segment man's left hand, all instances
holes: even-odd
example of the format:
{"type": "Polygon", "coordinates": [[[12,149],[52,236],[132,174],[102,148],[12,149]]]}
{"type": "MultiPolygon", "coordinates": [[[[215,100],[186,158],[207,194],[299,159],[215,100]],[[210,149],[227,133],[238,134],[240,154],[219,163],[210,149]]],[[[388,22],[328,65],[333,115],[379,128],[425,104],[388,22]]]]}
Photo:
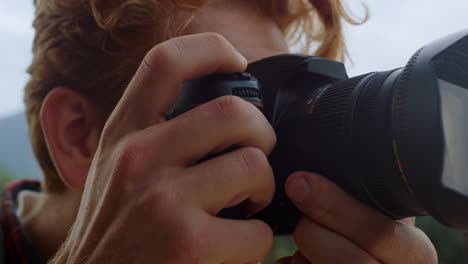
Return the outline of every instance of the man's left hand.
{"type": "Polygon", "coordinates": [[[330,181],[316,174],[301,172],[297,172],[290,176],[286,183],[286,191],[289,197],[293,202],[304,214],[295,229],[294,238],[299,249],[294,256],[281,260],[275,263],[305,264],[309,263],[316,264],[337,264],[341,263],[354,264],[376,264],[380,263],[393,264],[437,264],[437,254],[432,244],[426,235],[412,224],[412,220],[395,221],[354,199],[330,181]]]}

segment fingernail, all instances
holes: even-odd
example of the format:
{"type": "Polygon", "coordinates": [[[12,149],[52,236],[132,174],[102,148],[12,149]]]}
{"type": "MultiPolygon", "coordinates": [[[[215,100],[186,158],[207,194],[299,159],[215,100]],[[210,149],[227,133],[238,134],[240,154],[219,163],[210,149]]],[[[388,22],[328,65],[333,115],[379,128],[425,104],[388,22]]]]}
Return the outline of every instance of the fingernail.
{"type": "Polygon", "coordinates": [[[297,202],[301,202],[304,201],[311,192],[311,189],[309,184],[303,176],[299,177],[294,178],[292,181],[289,185],[287,190],[289,195],[291,199],[297,202]]]}

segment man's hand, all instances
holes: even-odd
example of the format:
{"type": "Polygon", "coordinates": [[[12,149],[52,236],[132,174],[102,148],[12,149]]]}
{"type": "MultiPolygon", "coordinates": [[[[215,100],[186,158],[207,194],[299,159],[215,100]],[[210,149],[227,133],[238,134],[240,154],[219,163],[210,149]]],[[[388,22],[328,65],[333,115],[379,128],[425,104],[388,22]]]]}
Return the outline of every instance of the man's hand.
{"type": "Polygon", "coordinates": [[[402,221],[394,221],[349,196],[337,186],[323,177],[310,173],[298,172],[288,178],[286,184],[286,192],[295,205],[305,214],[298,224],[294,233],[294,237],[299,250],[294,256],[288,259],[283,259],[276,263],[305,264],[309,263],[316,264],[336,264],[340,263],[353,264],[376,264],[380,263],[393,264],[437,264],[437,256],[434,248],[425,234],[417,228],[402,221]]]}
{"type": "Polygon", "coordinates": [[[215,33],[205,33],[172,39],[157,46],[148,53],[119,103],[104,127],[100,143],[88,176],[76,222],[61,250],[52,262],[58,263],[253,263],[261,261],[269,251],[273,238],[272,232],[266,223],[258,220],[234,220],[218,218],[215,214],[248,198],[250,213],[256,212],[266,206],[271,200],[275,190],[273,173],[266,157],[274,148],[276,137],[272,128],[261,112],[250,104],[237,97],[221,97],[168,121],[163,116],[176,101],[181,85],[185,81],[217,72],[227,73],[244,71],[247,63],[228,41],[215,33]],[[216,153],[233,145],[238,146],[237,150],[198,164],[199,159],[210,153],[216,153]]]}

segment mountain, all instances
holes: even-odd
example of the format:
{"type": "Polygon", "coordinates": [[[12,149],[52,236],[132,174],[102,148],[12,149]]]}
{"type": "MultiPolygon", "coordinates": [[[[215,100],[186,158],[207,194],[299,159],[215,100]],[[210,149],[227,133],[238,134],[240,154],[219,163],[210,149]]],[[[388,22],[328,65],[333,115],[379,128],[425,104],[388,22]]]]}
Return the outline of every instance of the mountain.
{"type": "Polygon", "coordinates": [[[40,178],[42,174],[36,161],[30,144],[26,119],[23,112],[0,120],[0,168],[5,169],[12,174],[13,177],[18,178],[40,178]]]}

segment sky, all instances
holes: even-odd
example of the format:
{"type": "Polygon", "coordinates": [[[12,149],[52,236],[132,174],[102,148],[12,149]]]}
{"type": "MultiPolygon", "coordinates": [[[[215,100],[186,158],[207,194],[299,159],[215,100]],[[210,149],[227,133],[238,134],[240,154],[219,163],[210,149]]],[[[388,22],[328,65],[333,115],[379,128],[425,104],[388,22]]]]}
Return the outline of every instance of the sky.
{"type": "MultiPolygon", "coordinates": [[[[370,20],[363,26],[345,26],[346,38],[352,63],[347,62],[349,77],[372,71],[387,70],[404,66],[413,53],[425,44],[454,32],[468,28],[468,0],[370,0],[342,0],[358,19],[363,16],[362,3],[366,4],[370,11],[370,20]]],[[[31,26],[34,12],[32,0],[0,0],[0,119],[24,110],[22,99],[24,86],[28,79],[26,70],[32,58],[31,48],[34,31],[31,26]]]]}

